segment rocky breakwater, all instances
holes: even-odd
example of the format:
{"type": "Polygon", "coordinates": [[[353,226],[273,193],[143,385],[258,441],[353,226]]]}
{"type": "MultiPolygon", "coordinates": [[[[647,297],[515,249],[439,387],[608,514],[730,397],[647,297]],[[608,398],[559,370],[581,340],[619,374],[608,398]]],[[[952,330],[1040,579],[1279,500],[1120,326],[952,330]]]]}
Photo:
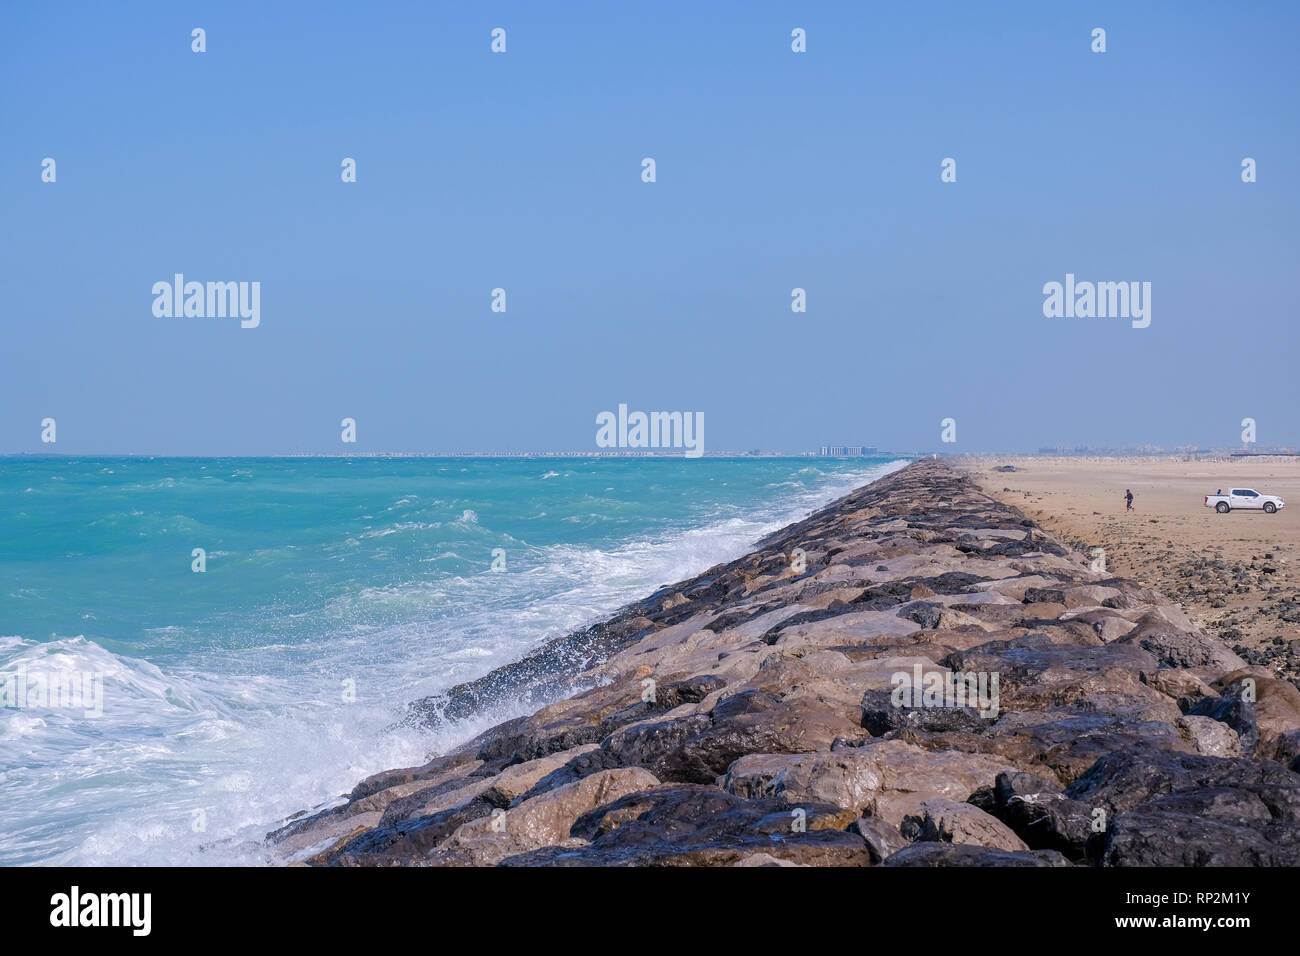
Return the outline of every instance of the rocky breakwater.
{"type": "Polygon", "coordinates": [[[412,706],[412,720],[452,722],[531,695],[541,706],[417,767],[388,771],[363,780],[338,806],[293,820],[267,837],[276,861],[326,865],[1009,865],[1298,865],[1300,856],[1300,694],[1194,626],[1176,604],[1133,581],[1101,575],[1016,510],[995,501],[940,461],[919,461],[764,539],[750,555],[658,592],[600,625],[552,642],[514,665],[412,706]]]}

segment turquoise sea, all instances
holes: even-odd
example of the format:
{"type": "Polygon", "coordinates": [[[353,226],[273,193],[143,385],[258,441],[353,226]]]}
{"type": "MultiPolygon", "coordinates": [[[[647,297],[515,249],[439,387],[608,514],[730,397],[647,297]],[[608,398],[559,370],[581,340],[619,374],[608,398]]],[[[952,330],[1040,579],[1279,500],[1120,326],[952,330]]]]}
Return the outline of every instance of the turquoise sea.
{"type": "Polygon", "coordinates": [[[401,723],[405,704],[514,660],[541,642],[601,618],[656,588],[746,552],[758,537],[903,464],[882,459],[305,458],[211,459],[0,457],[0,677],[12,690],[0,718],[0,864],[219,864],[259,862],[258,839],[287,814],[330,801],[376,770],[413,764],[512,714],[503,710],[437,733],[401,723]],[[102,686],[100,714],[31,692],[32,686],[77,680],[102,686]],[[13,699],[21,673],[28,697],[13,699]],[[207,569],[192,570],[200,547],[207,569]]]}

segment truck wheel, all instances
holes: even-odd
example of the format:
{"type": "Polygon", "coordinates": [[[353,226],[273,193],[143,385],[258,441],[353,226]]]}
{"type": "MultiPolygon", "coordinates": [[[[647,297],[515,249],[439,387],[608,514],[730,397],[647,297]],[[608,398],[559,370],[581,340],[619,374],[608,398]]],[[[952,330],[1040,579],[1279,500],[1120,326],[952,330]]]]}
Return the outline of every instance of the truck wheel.
{"type": "Polygon", "coordinates": [[[1228,513],[1230,509],[1228,504],[1225,502],[1220,502],[1216,504],[1216,512],[1223,514],[1228,513]]]}
{"type": "Polygon", "coordinates": [[[1276,507],[1274,503],[1270,502],[1266,502],[1263,507],[1263,509],[1266,513],[1271,514],[1276,513],[1276,507]]]}

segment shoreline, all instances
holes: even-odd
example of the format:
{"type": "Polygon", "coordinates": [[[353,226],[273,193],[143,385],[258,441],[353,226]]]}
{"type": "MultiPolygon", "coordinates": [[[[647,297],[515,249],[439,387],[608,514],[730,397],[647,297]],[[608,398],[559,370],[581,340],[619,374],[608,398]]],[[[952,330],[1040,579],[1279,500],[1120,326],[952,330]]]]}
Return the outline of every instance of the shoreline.
{"type": "Polygon", "coordinates": [[[1300,773],[1300,690],[1244,660],[1199,628],[1169,598],[1133,580],[1090,571],[1087,562],[1018,510],[980,491],[973,478],[940,461],[922,460],[879,479],[757,543],[754,552],[656,592],[603,622],[548,643],[515,663],[411,706],[410,718],[431,723],[467,718],[504,699],[551,701],[531,715],[508,720],[423,765],[375,774],[358,784],[341,805],[295,818],[267,837],[275,862],[320,865],[1177,865],[1300,864],[1300,773]],[[917,702],[907,707],[890,697],[902,673],[951,690],[956,676],[983,675],[994,699],[917,702]],[[1285,794],[1260,815],[1240,813],[1264,788],[1285,794]],[[1102,833],[1092,830],[1098,809],[1108,821],[1102,833]]]}
{"type": "Polygon", "coordinates": [[[985,492],[1005,503],[1018,506],[1064,542],[1088,554],[1094,546],[1104,548],[1113,571],[1147,582],[1181,604],[1195,623],[1221,639],[1248,663],[1261,665],[1300,688],[1300,511],[1284,508],[1274,515],[1243,511],[1220,516],[1203,506],[1202,496],[1226,485],[1254,487],[1300,503],[1300,461],[1279,456],[1178,461],[1160,459],[980,457],[960,460],[958,467],[975,477],[985,492]],[[1135,511],[1124,512],[1122,494],[1130,486],[1136,494],[1135,511]],[[995,470],[1009,465],[1017,470],[1009,473],[995,470]]]}

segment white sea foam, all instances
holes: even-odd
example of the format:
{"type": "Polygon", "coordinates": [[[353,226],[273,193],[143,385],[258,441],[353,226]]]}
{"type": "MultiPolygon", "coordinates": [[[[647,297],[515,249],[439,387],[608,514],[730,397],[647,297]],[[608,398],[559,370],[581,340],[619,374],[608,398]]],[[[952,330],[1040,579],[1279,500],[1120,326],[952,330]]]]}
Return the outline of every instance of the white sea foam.
{"type": "MultiPolygon", "coordinates": [[[[903,465],[903,461],[850,474],[800,469],[802,488],[782,483],[776,500],[743,516],[720,513],[700,526],[634,538],[604,549],[567,545],[510,550],[511,574],[481,572],[382,586],[363,586],[326,604],[320,613],[336,623],[332,631],[306,643],[237,641],[193,654],[166,668],[107,649],[80,636],[38,642],[0,636],[0,674],[19,665],[104,674],[104,717],[92,722],[65,711],[0,710],[0,757],[7,799],[0,803],[0,863],[33,862],[76,864],[228,864],[265,862],[262,836],[293,812],[335,801],[363,777],[386,768],[416,765],[508,717],[532,711],[537,703],[521,699],[433,733],[401,724],[404,705],[510,662],[546,640],[588,624],[659,587],[743,554],[761,537],[859,485],[903,465]],[[354,682],[355,703],[344,700],[347,681],[354,682]]],[[[477,514],[466,508],[458,523],[480,529],[477,514]]]]}

